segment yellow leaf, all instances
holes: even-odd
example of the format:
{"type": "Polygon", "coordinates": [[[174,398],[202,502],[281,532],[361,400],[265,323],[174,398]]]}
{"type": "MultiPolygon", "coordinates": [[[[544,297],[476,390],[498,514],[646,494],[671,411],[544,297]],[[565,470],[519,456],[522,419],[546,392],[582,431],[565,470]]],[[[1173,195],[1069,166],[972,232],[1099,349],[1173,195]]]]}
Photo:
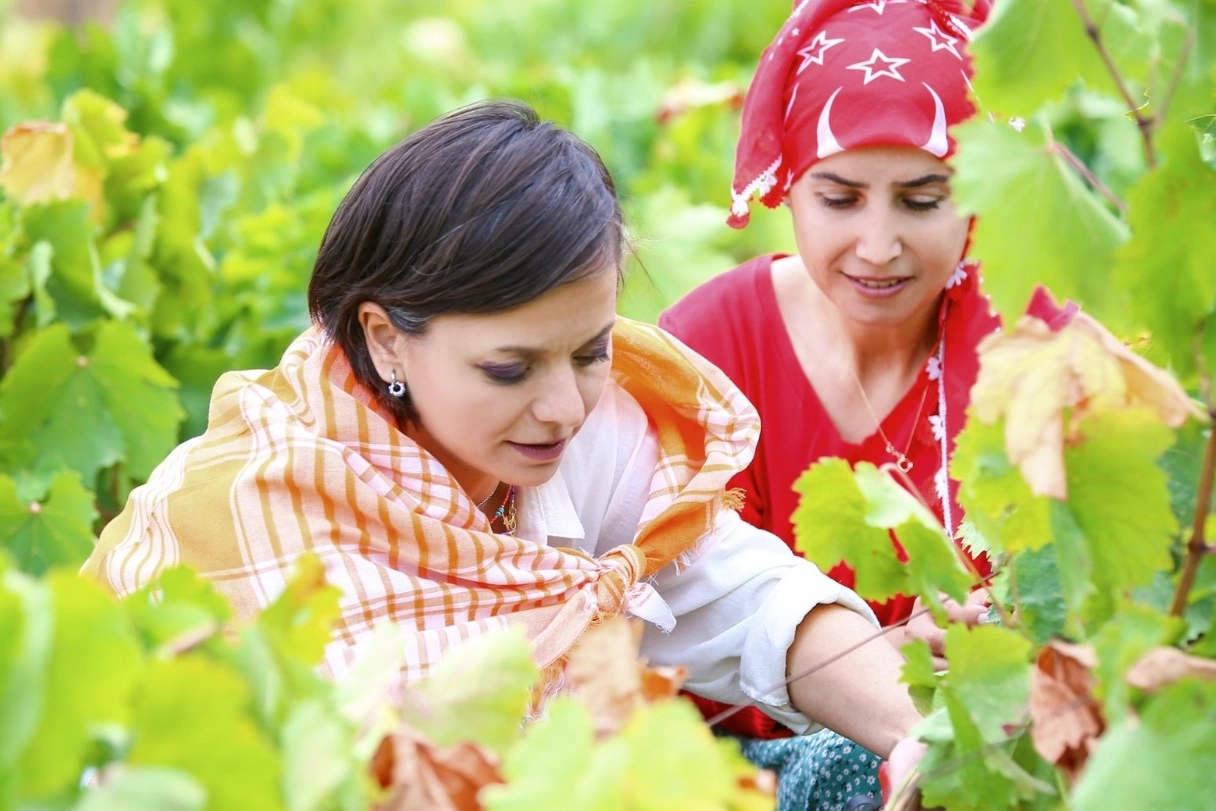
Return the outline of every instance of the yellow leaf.
{"type": "Polygon", "coordinates": [[[1005,419],[1005,444],[1008,457],[1018,467],[1034,493],[1064,500],[1067,496],[1063,452],[1065,445],[1077,436],[1079,423],[1087,414],[1101,410],[1120,410],[1149,407],[1155,410],[1162,422],[1176,429],[1190,416],[1203,417],[1203,413],[1170,374],[1149,364],[1086,314],[1078,314],[1070,324],[1055,332],[1039,319],[1024,315],[1012,329],[991,335],[980,343],[981,370],[971,397],[976,418],[987,425],[1005,419]]]}
{"type": "Polygon", "coordinates": [[[76,177],[72,159],[73,151],[73,137],[67,125],[42,121],[31,121],[18,124],[6,131],[0,141],[0,153],[3,159],[0,165],[0,185],[8,196],[24,205],[64,199],[71,196],[76,184],[76,177]]]}

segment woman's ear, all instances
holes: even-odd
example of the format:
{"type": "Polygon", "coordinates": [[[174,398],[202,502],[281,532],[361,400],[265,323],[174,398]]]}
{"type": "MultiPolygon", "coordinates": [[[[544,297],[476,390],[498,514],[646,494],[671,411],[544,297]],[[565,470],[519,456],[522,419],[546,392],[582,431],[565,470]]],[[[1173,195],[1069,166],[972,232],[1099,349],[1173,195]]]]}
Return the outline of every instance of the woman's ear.
{"type": "Polygon", "coordinates": [[[369,354],[378,374],[386,383],[393,379],[394,373],[400,379],[404,374],[401,361],[404,335],[392,323],[386,311],[381,305],[368,301],[360,304],[358,308],[358,316],[369,354]]]}

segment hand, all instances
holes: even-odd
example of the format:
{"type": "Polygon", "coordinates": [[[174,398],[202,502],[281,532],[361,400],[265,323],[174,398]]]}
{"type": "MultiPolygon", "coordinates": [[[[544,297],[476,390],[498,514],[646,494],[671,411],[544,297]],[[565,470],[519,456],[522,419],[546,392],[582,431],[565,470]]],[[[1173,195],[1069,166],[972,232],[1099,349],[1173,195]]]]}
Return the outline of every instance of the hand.
{"type": "Polygon", "coordinates": [[[912,808],[919,805],[919,792],[905,787],[927,749],[924,743],[912,737],[905,737],[896,744],[886,761],[879,766],[879,778],[884,804],[890,804],[895,798],[895,794],[899,794],[901,801],[900,807],[907,807],[907,802],[913,802],[912,808]]]}
{"type": "MultiPolygon", "coordinates": [[[[922,599],[918,597],[912,609],[912,619],[902,627],[902,634],[891,632],[888,636],[896,646],[900,647],[916,639],[924,640],[929,646],[934,658],[935,669],[939,671],[944,670],[947,665],[944,653],[944,642],[945,630],[936,624],[932,613],[926,610],[922,599]]],[[[952,623],[961,622],[972,628],[988,613],[988,602],[986,590],[977,590],[970,593],[965,603],[960,604],[943,595],[941,599],[947,613],[948,621],[952,623]]]]}

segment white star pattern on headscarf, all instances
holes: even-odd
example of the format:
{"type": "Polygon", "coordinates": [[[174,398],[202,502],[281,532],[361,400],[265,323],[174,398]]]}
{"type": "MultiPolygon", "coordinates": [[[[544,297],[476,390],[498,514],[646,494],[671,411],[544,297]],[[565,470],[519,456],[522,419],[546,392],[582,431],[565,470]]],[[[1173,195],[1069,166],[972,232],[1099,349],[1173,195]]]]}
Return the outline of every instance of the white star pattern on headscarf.
{"type": "Polygon", "coordinates": [[[872,0],[874,1],[858,5],[848,9],[850,13],[866,8],[872,8],[877,14],[882,15],[887,5],[905,4],[908,0],[872,0]]]}
{"type": "Polygon", "coordinates": [[[804,58],[795,73],[800,74],[812,63],[823,67],[825,52],[830,48],[845,41],[844,38],[828,39],[826,30],[819,32],[805,47],[797,51],[797,55],[804,58]]]}
{"type": "Polygon", "coordinates": [[[944,50],[950,52],[956,59],[963,59],[954,46],[959,41],[957,37],[952,37],[940,29],[935,21],[931,19],[929,27],[913,27],[913,30],[924,35],[929,39],[933,52],[944,50]]]}
{"type": "Polygon", "coordinates": [[[912,60],[905,58],[889,58],[876,47],[868,60],[847,66],[847,69],[860,70],[866,70],[866,75],[862,85],[867,85],[872,81],[883,76],[888,76],[902,82],[904,78],[898,73],[898,69],[912,60]],[[884,66],[879,70],[874,70],[876,62],[882,62],[884,66]]]}

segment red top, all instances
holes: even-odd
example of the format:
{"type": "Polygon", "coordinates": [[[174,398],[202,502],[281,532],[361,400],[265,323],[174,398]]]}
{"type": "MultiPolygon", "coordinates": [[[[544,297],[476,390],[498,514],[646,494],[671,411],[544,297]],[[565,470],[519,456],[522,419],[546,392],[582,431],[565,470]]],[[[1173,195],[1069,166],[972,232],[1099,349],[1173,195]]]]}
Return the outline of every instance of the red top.
{"type": "MultiPolygon", "coordinates": [[[[839,456],[854,464],[863,460],[878,465],[894,462],[877,430],[858,445],[844,441],[803,372],[779,310],[770,270],[776,255],[766,255],[750,261],[699,286],[662,314],[658,324],[723,370],[757,408],[763,424],[755,460],[729,484],[746,491],[743,519],[780,537],[794,548],[792,517],[799,499],[791,485],[816,459],[839,456]]],[[[965,422],[965,411],[978,370],[977,343],[1000,326],[977,282],[978,268],[971,264],[952,276],[941,307],[944,376],[945,430],[948,452],[953,452],[954,438],[965,422]]],[[[939,433],[939,365],[936,350],[907,393],[882,422],[883,432],[914,463],[909,477],[943,524],[943,505],[935,480],[943,466],[939,433]]],[[[723,728],[748,737],[780,737],[791,733],[753,707],[724,721],[723,728]]],[[[884,627],[909,616],[915,598],[899,595],[885,604],[871,604],[884,627]]],[[[956,531],[962,514],[957,502],[958,482],[949,480],[950,527],[956,531]]],[[[854,581],[852,569],[840,563],[828,573],[850,588],[854,581]]],[[[727,706],[697,698],[707,717],[727,706]]],[[[986,560],[976,563],[986,574],[986,560]]]]}

